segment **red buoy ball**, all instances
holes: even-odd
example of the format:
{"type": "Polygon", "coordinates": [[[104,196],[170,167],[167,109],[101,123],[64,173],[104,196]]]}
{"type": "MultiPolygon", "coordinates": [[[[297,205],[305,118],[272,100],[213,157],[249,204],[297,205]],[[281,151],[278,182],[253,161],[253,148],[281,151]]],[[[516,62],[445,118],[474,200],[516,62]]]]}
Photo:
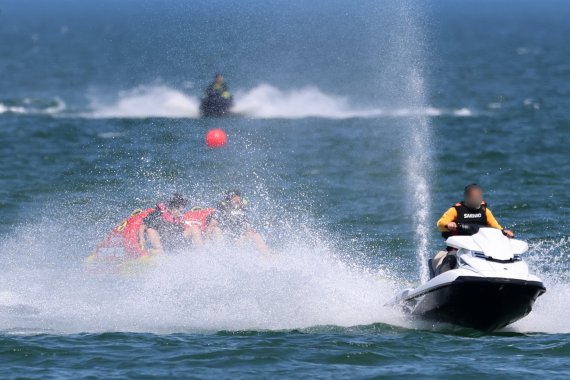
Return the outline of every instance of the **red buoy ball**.
{"type": "Polygon", "coordinates": [[[225,132],[223,130],[219,129],[213,129],[209,131],[208,131],[206,135],[206,143],[208,147],[215,148],[221,147],[227,144],[227,136],[225,132]]]}

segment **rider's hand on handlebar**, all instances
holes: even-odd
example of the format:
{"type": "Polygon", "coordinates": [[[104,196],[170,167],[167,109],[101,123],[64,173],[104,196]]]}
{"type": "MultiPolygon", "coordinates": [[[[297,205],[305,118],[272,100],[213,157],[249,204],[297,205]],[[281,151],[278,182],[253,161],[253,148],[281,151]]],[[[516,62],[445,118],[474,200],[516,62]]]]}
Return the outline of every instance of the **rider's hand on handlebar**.
{"type": "Polygon", "coordinates": [[[502,230],[502,231],[504,235],[510,238],[514,238],[514,234],[511,230],[505,229],[502,230]]]}
{"type": "Polygon", "coordinates": [[[456,230],[457,230],[458,227],[456,223],[455,222],[451,222],[446,225],[446,226],[448,230],[452,232],[456,230]]]}

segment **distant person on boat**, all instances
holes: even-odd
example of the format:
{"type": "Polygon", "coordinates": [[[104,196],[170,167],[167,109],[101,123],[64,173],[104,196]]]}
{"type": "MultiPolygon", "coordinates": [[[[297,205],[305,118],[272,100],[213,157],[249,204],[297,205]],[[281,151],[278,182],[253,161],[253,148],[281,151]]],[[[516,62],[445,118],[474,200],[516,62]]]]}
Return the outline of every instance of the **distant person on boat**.
{"type": "Polygon", "coordinates": [[[197,238],[198,234],[196,227],[190,226],[185,226],[183,216],[183,210],[187,203],[186,199],[180,193],[175,193],[166,204],[162,203],[158,203],[154,210],[147,215],[143,220],[139,231],[139,235],[141,246],[150,254],[163,254],[167,251],[184,246],[187,240],[193,240],[197,238]]]}
{"type": "Polygon", "coordinates": [[[205,97],[221,97],[227,99],[231,98],[231,95],[222,74],[218,72],[215,76],[214,82],[207,87],[205,91],[205,97]]]}
{"type": "Polygon", "coordinates": [[[208,221],[208,234],[212,239],[227,238],[237,242],[250,242],[262,253],[270,253],[270,250],[261,234],[252,227],[247,214],[247,208],[248,202],[241,194],[240,190],[229,190],[217,207],[216,212],[212,213],[208,221]]]}
{"type": "Polygon", "coordinates": [[[221,73],[216,73],[214,82],[209,85],[204,92],[200,108],[202,115],[206,117],[217,117],[227,115],[233,103],[233,98],[227,86],[221,73]]]}
{"type": "MultiPolygon", "coordinates": [[[[446,239],[451,236],[458,235],[472,235],[478,232],[478,227],[489,227],[502,230],[503,234],[510,238],[514,238],[514,233],[510,229],[505,229],[499,224],[483,199],[483,192],[480,186],[476,184],[470,184],[464,188],[464,200],[457,203],[446,211],[438,221],[437,226],[443,237],[446,239]]],[[[436,272],[442,272],[441,267],[449,262],[450,266],[454,267],[453,259],[457,260],[454,255],[450,257],[456,251],[448,246],[447,251],[440,251],[434,258],[432,264],[436,272]]]]}

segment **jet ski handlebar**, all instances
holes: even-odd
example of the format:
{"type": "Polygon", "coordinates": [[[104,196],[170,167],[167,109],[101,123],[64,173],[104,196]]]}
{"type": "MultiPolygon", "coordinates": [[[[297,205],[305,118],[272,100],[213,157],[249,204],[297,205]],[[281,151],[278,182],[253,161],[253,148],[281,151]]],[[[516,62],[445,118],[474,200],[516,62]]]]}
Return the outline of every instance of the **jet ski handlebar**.
{"type": "Polygon", "coordinates": [[[461,223],[457,223],[457,235],[464,236],[470,236],[475,234],[479,232],[480,226],[476,224],[461,223]]]}
{"type": "MultiPolygon", "coordinates": [[[[475,234],[478,233],[481,226],[476,224],[462,223],[457,223],[457,235],[462,236],[470,236],[475,234]]],[[[509,237],[503,230],[503,235],[509,237]]],[[[511,237],[514,238],[514,235],[511,237]]]]}

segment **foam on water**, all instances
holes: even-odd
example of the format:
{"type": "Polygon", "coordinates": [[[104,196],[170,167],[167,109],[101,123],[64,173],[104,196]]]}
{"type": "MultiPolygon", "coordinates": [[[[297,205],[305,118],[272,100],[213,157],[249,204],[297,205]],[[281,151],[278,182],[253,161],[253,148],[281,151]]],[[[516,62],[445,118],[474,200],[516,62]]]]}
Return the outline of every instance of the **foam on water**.
{"type": "Polygon", "coordinates": [[[25,111],[26,110],[22,107],[12,106],[8,106],[0,103],[0,114],[8,112],[15,113],[24,113],[25,111]]]}
{"type": "MultiPolygon", "coordinates": [[[[364,118],[402,118],[447,116],[458,117],[467,117],[475,115],[473,111],[465,107],[445,109],[428,106],[376,107],[371,106],[363,107],[354,106],[349,97],[327,93],[314,86],[307,86],[296,89],[282,90],[270,84],[263,83],[249,90],[237,90],[235,99],[234,113],[256,119],[298,119],[310,117],[333,119],[364,118]]],[[[129,118],[133,119],[154,117],[169,118],[200,118],[199,97],[188,94],[181,90],[164,85],[141,85],[129,90],[125,90],[111,96],[90,96],[88,110],[81,111],[68,108],[65,102],[58,97],[43,100],[26,98],[9,101],[0,101],[0,114],[6,113],[28,115],[51,115],[65,117],[108,118],[129,118]]]]}
{"type": "Polygon", "coordinates": [[[66,106],[65,102],[58,97],[46,100],[27,98],[0,101],[0,114],[7,113],[31,115],[51,115],[58,114],[65,110],[66,106]]]}
{"type": "Polygon", "coordinates": [[[182,92],[163,85],[157,85],[153,86],[142,86],[126,91],[119,92],[117,100],[113,103],[107,104],[96,98],[91,99],[91,108],[94,111],[88,115],[99,118],[139,118],[154,117],[177,118],[195,118],[199,117],[199,102],[198,98],[187,95],[182,92]]]}
{"type": "Polygon", "coordinates": [[[0,271],[0,325],[4,331],[49,331],[57,333],[115,331],[165,332],[258,329],[288,329],[324,325],[349,326],[382,322],[401,325],[407,323],[399,312],[384,306],[394,292],[394,283],[381,271],[368,269],[360,264],[342,259],[324,242],[313,236],[305,236],[307,243],[296,242],[282,248],[276,257],[265,258],[247,248],[218,247],[203,251],[187,251],[157,260],[153,263],[109,273],[101,273],[83,265],[82,260],[89,251],[72,236],[67,236],[54,225],[22,227],[15,236],[2,244],[3,265],[0,271]],[[65,241],[76,241],[66,247],[65,241]],[[61,236],[55,240],[49,236],[61,236]]]}
{"type": "Polygon", "coordinates": [[[565,237],[558,239],[546,239],[531,243],[529,252],[524,256],[532,272],[541,278],[547,289],[546,293],[538,298],[530,315],[519,321],[509,328],[516,331],[525,332],[570,333],[570,326],[567,321],[570,313],[570,270],[569,266],[570,258],[570,238],[565,237]]]}
{"type": "MultiPolygon", "coordinates": [[[[438,329],[446,326],[408,319],[399,309],[385,306],[395,293],[410,284],[392,275],[385,269],[374,269],[357,259],[351,249],[349,255],[334,248],[318,234],[305,228],[298,232],[300,238],[279,248],[277,256],[264,257],[247,247],[219,246],[200,251],[188,250],[139,265],[107,266],[89,266],[83,261],[94,243],[80,239],[80,232],[63,228],[60,222],[18,228],[15,234],[1,243],[0,254],[3,258],[0,270],[0,329],[6,332],[19,333],[47,332],[60,333],[120,331],[161,333],[252,329],[257,330],[274,330],[304,328],[322,325],[349,326],[383,323],[409,328],[438,329]]],[[[533,243],[527,257],[531,270],[543,279],[548,292],[538,299],[531,314],[506,330],[520,332],[570,333],[566,318],[570,310],[570,280],[568,273],[569,239],[565,238],[558,241],[548,240],[533,243]]]]}
{"type": "Polygon", "coordinates": [[[377,108],[358,108],[351,105],[348,97],[327,94],[315,87],[310,86],[299,89],[284,91],[268,84],[262,84],[249,91],[236,93],[236,101],[235,112],[256,118],[281,118],[292,119],[310,117],[318,117],[338,119],[360,117],[371,117],[386,116],[387,112],[377,108]]]}
{"type": "MultiPolygon", "coordinates": [[[[334,119],[361,118],[379,118],[383,117],[394,118],[452,116],[471,116],[473,112],[466,108],[454,109],[442,109],[426,106],[394,107],[390,108],[374,107],[362,107],[354,106],[349,97],[339,95],[329,94],[314,86],[308,86],[296,89],[282,90],[270,84],[263,83],[249,90],[238,90],[235,94],[235,105],[232,112],[251,118],[262,119],[278,118],[285,119],[297,119],[311,117],[334,119]]],[[[91,111],[85,114],[86,117],[104,118],[140,118],[153,117],[176,118],[196,118],[200,117],[199,106],[199,98],[176,89],[165,85],[141,85],[134,89],[120,92],[115,101],[109,103],[98,98],[92,98],[90,106],[91,111]]]]}

